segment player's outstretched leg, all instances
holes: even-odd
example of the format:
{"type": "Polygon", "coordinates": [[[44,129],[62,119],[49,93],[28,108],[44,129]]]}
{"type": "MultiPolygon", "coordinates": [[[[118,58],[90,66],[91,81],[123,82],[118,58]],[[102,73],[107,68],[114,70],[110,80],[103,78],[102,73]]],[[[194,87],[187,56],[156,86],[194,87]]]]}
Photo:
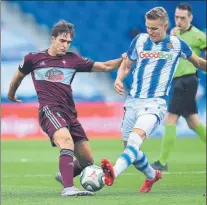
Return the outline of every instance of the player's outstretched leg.
{"type": "Polygon", "coordinates": [[[140,190],[140,192],[144,192],[142,193],[149,192],[151,189],[153,184],[157,181],[162,178],[162,174],[159,170],[155,170],[151,167],[145,154],[140,150],[139,149],[137,160],[133,163],[134,167],[144,174],[146,177],[146,179],[140,190]]]}
{"type": "Polygon", "coordinates": [[[131,132],[125,150],[121,154],[117,160],[114,166],[113,167],[109,160],[105,159],[104,158],[101,162],[101,166],[104,171],[105,175],[105,181],[106,185],[110,186],[114,183],[114,179],[118,176],[134,162],[135,162],[138,156],[138,154],[139,148],[142,142],[142,140],[140,136],[137,133],[133,132],[131,132]]]}
{"type": "Polygon", "coordinates": [[[114,182],[115,178],[115,175],[113,167],[110,161],[109,160],[104,158],[104,159],[101,160],[101,168],[103,169],[105,176],[105,182],[107,186],[111,186],[114,182]]]}
{"type": "Polygon", "coordinates": [[[152,186],[154,183],[162,178],[162,174],[161,171],[157,170],[155,170],[155,177],[151,180],[147,179],[145,180],[143,185],[141,186],[140,191],[142,193],[146,193],[150,191],[152,187],[152,186]]]}

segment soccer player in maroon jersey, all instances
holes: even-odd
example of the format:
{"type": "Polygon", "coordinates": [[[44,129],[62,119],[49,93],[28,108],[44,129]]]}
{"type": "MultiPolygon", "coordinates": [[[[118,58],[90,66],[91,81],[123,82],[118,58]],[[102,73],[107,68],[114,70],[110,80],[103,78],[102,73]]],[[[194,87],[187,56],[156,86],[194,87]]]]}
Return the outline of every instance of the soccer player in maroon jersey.
{"type": "Polygon", "coordinates": [[[73,177],[79,175],[84,167],[93,164],[94,161],[90,147],[88,143],[88,139],[82,127],[77,118],[77,114],[72,94],[71,85],[76,72],[109,72],[119,67],[122,61],[122,57],[117,59],[104,62],[95,62],[89,59],[81,57],[75,53],[67,51],[71,44],[74,34],[74,25],[65,21],[60,21],[53,27],[51,35],[51,44],[50,48],[44,51],[35,53],[30,53],[25,56],[11,82],[8,94],[9,99],[14,102],[22,102],[15,95],[17,90],[25,76],[31,73],[32,78],[38,98],[39,106],[39,121],[42,129],[49,137],[53,146],[57,146],[60,150],[59,167],[64,188],[61,194],[63,196],[76,196],[93,195],[92,192],[79,190],[74,186],[73,177]],[[74,154],[77,160],[73,161],[74,154]]]}

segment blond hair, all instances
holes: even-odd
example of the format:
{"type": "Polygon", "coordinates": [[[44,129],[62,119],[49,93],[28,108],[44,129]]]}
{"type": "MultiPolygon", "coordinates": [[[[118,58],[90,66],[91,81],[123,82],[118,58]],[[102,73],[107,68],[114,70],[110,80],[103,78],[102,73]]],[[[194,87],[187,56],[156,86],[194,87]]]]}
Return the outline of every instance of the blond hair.
{"type": "Polygon", "coordinates": [[[169,24],[169,19],[167,11],[162,7],[155,7],[153,8],[145,14],[145,18],[149,20],[155,20],[159,19],[165,21],[163,22],[167,24],[168,22],[169,24]]]}

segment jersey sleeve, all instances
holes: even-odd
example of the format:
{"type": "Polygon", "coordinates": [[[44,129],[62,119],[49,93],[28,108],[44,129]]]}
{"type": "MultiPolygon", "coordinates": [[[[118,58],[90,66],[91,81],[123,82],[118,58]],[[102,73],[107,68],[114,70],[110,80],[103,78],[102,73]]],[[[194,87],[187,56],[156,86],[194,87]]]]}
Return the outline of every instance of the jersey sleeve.
{"type": "Polygon", "coordinates": [[[127,52],[127,55],[130,60],[135,61],[136,61],[138,57],[137,52],[136,45],[138,37],[139,39],[140,34],[138,35],[133,39],[127,52]]]}
{"type": "Polygon", "coordinates": [[[206,34],[202,32],[200,32],[198,36],[198,42],[197,40],[198,44],[198,47],[202,50],[207,48],[206,39],[206,34]]]}
{"type": "Polygon", "coordinates": [[[189,58],[193,53],[191,48],[189,46],[184,40],[180,39],[178,40],[180,40],[181,50],[181,57],[183,57],[185,59],[189,58]]]}
{"type": "Polygon", "coordinates": [[[25,56],[24,57],[21,63],[20,64],[18,70],[19,68],[19,71],[25,75],[28,75],[31,71],[32,73],[33,69],[32,57],[31,55],[33,54],[29,54],[25,56]]]}
{"type": "Polygon", "coordinates": [[[78,55],[76,55],[76,64],[75,68],[77,72],[91,72],[93,66],[95,62],[88,58],[85,58],[78,55]]]}

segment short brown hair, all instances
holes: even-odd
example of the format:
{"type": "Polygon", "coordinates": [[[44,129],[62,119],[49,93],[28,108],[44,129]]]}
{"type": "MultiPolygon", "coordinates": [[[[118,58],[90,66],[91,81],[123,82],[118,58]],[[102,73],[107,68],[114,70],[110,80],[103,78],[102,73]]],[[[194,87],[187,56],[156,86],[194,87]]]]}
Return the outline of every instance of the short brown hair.
{"type": "Polygon", "coordinates": [[[155,20],[160,19],[164,21],[166,23],[170,22],[169,21],[168,15],[166,11],[163,7],[155,7],[153,8],[145,14],[145,18],[149,20],[155,20]]]}
{"type": "Polygon", "coordinates": [[[175,8],[182,10],[187,10],[188,12],[189,17],[192,13],[192,8],[189,4],[185,3],[187,4],[180,4],[175,8]]]}
{"type": "Polygon", "coordinates": [[[55,38],[60,35],[64,33],[66,34],[70,34],[72,39],[75,33],[74,29],[74,25],[64,20],[60,20],[62,21],[57,22],[54,26],[51,33],[51,36],[55,37],[55,38]]]}

